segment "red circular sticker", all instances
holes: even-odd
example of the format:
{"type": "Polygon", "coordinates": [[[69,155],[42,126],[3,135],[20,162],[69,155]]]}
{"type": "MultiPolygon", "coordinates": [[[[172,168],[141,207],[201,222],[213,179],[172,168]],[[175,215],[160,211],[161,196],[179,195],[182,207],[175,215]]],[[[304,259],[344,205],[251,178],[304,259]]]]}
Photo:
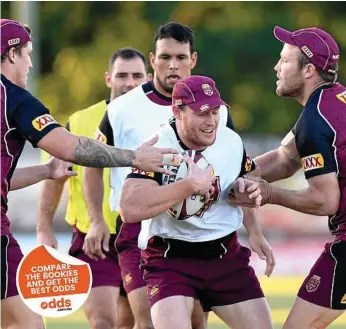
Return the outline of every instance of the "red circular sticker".
{"type": "Polygon", "coordinates": [[[57,317],[69,315],[80,308],[88,297],[91,288],[92,280],[92,276],[89,264],[82,261],[71,256],[63,254],[57,250],[45,245],[40,245],[29,252],[22,260],[19,265],[16,278],[19,295],[27,306],[33,311],[43,316],[52,317],[57,317]]]}

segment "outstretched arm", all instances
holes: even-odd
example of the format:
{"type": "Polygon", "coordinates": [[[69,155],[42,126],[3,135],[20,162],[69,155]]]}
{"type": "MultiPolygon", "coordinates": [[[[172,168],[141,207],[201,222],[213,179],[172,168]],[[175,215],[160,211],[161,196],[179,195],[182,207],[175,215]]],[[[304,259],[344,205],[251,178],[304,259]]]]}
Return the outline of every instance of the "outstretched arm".
{"type": "Polygon", "coordinates": [[[334,215],[338,209],[340,200],[340,191],[337,177],[335,172],[313,177],[308,180],[308,188],[296,191],[291,190],[287,190],[272,186],[265,182],[260,182],[260,187],[263,197],[263,204],[268,203],[277,204],[298,211],[305,213],[321,216],[334,215]]]}
{"type": "Polygon", "coordinates": [[[166,148],[161,149],[152,147],[158,141],[158,135],[148,142],[144,143],[135,151],[121,149],[109,146],[98,141],[87,137],[73,135],[64,128],[60,127],[52,130],[39,141],[38,146],[50,154],[60,159],[84,166],[100,168],[109,167],[135,167],[144,170],[158,172],[167,172],[162,167],[164,158],[163,155],[177,153],[177,150],[166,148]]]}
{"type": "Polygon", "coordinates": [[[55,179],[68,178],[69,176],[73,176],[77,175],[73,172],[68,170],[70,164],[66,162],[62,161],[58,159],[53,158],[45,164],[26,167],[16,169],[11,180],[10,190],[15,190],[27,187],[35,184],[43,180],[50,179],[55,179]]]}
{"type": "Polygon", "coordinates": [[[37,183],[43,180],[51,178],[50,177],[50,173],[49,169],[47,165],[34,165],[36,166],[31,166],[27,167],[19,168],[16,169],[11,180],[10,189],[11,191],[23,188],[37,183]]]}
{"type": "Polygon", "coordinates": [[[299,154],[297,150],[295,142],[293,133],[291,131],[283,140],[280,147],[276,149],[254,158],[254,162],[256,163],[256,170],[250,174],[253,175],[258,176],[270,182],[273,182],[290,177],[301,168],[301,162],[299,154]]]}

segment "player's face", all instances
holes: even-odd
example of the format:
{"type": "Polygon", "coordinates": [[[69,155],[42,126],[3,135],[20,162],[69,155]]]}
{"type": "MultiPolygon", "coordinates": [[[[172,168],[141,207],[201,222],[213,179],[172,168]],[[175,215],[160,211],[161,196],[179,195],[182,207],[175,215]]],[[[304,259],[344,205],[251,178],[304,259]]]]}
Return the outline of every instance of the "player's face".
{"type": "Polygon", "coordinates": [[[277,77],[278,79],[276,83],[277,85],[276,92],[278,96],[295,97],[299,96],[302,92],[304,84],[304,80],[300,69],[298,63],[299,63],[300,49],[294,45],[285,44],[282,50],[280,55],[280,59],[274,68],[277,73],[277,77]]]}
{"type": "Polygon", "coordinates": [[[107,87],[111,89],[111,99],[113,99],[124,94],[143,83],[146,81],[146,69],[144,63],[141,58],[137,57],[130,59],[125,59],[118,57],[115,61],[112,68],[110,72],[105,72],[105,79],[107,87]]]}
{"type": "Polygon", "coordinates": [[[202,150],[209,146],[211,146],[215,141],[220,118],[219,107],[212,110],[206,111],[200,114],[193,111],[190,107],[186,106],[184,110],[180,110],[177,119],[181,128],[181,132],[184,136],[180,136],[185,144],[192,149],[197,150],[202,150]]]}
{"type": "Polygon", "coordinates": [[[154,70],[154,81],[156,88],[167,96],[171,96],[174,85],[181,79],[191,75],[191,71],[196,64],[197,58],[197,53],[195,52],[191,54],[189,43],[181,43],[172,38],[167,38],[156,41],[156,54],[150,53],[150,60],[152,67],[154,70]]]}
{"type": "Polygon", "coordinates": [[[9,56],[11,56],[11,59],[14,60],[15,65],[13,65],[14,75],[14,83],[23,88],[26,88],[27,84],[28,75],[31,68],[33,67],[31,58],[32,50],[32,43],[29,41],[26,46],[21,49],[21,54],[18,50],[18,52],[13,52],[13,50],[11,50],[9,56]]]}

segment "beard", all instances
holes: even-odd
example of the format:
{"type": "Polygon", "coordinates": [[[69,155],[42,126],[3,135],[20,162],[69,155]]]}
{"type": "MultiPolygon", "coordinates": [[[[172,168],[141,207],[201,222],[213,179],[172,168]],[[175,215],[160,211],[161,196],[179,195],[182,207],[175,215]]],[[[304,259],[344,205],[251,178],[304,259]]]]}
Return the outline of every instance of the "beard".
{"type": "Polygon", "coordinates": [[[277,86],[276,91],[276,92],[278,96],[295,98],[299,96],[300,96],[303,91],[304,82],[300,79],[290,79],[284,82],[280,79],[280,85],[277,86]]]}
{"type": "Polygon", "coordinates": [[[168,93],[172,93],[173,91],[174,85],[172,85],[161,80],[160,78],[156,77],[158,83],[162,89],[168,93]]]}

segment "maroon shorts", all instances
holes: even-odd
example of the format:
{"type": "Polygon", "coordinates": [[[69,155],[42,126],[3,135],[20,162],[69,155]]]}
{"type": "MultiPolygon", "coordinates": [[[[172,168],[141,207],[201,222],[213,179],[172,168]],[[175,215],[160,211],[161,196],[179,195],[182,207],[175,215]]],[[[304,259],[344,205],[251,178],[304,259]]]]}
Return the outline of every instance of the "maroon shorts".
{"type": "Polygon", "coordinates": [[[325,244],[325,249],[312,268],[309,274],[302,285],[298,293],[298,296],[303,299],[314,304],[337,310],[346,310],[346,240],[336,239],[334,242],[325,244]]]}
{"type": "Polygon", "coordinates": [[[140,268],[141,256],[141,252],[138,246],[138,236],[140,232],[141,227],[141,223],[132,224],[128,224],[124,223],[122,224],[115,242],[119,257],[119,262],[121,271],[121,275],[123,280],[124,288],[127,294],[136,289],[141,288],[146,286],[146,282],[143,278],[143,272],[140,268]]]}
{"type": "Polygon", "coordinates": [[[153,306],[159,300],[172,296],[180,295],[200,299],[204,311],[210,311],[213,306],[224,306],[258,298],[264,297],[260,284],[253,269],[249,264],[251,252],[248,248],[241,246],[238,241],[236,232],[215,241],[193,243],[177,240],[154,237],[150,240],[147,247],[142,253],[142,266],[148,287],[149,305],[153,306]]]}
{"type": "Polygon", "coordinates": [[[92,283],[92,287],[105,286],[112,286],[121,288],[122,282],[118,260],[118,256],[114,246],[116,236],[115,234],[111,234],[109,245],[109,252],[102,251],[106,254],[106,259],[97,261],[88,257],[84,252],[82,248],[86,234],[74,229],[71,246],[69,250],[69,254],[74,257],[79,259],[89,264],[91,269],[93,282],[92,283]]]}
{"type": "Polygon", "coordinates": [[[8,235],[2,235],[1,238],[1,300],[7,298],[18,295],[19,294],[17,289],[16,280],[16,276],[18,267],[23,257],[21,250],[15,238],[10,234],[8,235]]]}

